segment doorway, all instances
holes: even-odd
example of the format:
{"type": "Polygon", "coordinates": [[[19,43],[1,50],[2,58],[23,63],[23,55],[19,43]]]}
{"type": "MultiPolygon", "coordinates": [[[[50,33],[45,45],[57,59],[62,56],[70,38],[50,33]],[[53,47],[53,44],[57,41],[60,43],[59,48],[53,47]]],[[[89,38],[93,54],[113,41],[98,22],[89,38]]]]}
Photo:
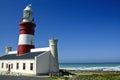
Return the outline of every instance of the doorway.
{"type": "Polygon", "coordinates": [[[8,73],[10,73],[11,67],[10,63],[8,66],[8,73]]]}

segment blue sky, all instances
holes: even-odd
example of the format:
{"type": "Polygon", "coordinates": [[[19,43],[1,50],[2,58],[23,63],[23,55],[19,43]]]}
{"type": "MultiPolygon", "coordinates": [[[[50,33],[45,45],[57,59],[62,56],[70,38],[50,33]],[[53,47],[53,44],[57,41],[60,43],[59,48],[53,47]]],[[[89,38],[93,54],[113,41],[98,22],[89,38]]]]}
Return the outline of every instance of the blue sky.
{"type": "Polygon", "coordinates": [[[59,62],[120,62],[120,1],[118,0],[18,0],[1,0],[0,3],[0,26],[0,55],[3,55],[5,52],[5,47],[8,46],[12,46],[14,51],[15,50],[17,49],[18,38],[19,34],[19,24],[21,20],[23,12],[23,9],[30,3],[32,4],[32,8],[34,12],[34,17],[36,25],[35,38],[35,46],[38,47],[45,47],[49,45],[47,41],[51,38],[56,38],[60,41],[58,42],[59,58],[59,62]]]}

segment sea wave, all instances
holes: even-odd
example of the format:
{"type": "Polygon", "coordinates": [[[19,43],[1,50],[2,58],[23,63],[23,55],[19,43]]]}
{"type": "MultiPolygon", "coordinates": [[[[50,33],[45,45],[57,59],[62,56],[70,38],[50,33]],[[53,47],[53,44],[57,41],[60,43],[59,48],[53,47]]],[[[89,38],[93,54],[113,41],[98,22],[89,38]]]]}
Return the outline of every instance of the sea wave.
{"type": "Polygon", "coordinates": [[[107,67],[60,67],[60,69],[71,70],[91,70],[92,71],[96,70],[107,71],[120,71],[120,66],[111,67],[105,66],[107,67]]]}

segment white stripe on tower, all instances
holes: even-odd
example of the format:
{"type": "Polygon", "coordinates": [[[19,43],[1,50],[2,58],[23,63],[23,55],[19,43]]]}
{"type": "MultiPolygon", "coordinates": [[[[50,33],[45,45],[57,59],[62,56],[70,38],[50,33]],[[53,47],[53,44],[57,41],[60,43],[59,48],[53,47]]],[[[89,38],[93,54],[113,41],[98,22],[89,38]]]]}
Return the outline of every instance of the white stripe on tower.
{"type": "Polygon", "coordinates": [[[20,34],[19,39],[18,45],[21,45],[23,44],[26,45],[24,44],[29,45],[33,45],[34,47],[34,36],[30,34],[20,34]]]}

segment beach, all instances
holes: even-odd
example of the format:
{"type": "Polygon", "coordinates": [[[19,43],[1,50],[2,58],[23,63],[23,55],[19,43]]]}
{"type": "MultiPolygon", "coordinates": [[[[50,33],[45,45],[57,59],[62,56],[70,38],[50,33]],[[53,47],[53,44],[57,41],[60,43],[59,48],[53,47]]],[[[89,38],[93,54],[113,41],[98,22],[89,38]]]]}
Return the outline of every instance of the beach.
{"type": "Polygon", "coordinates": [[[90,71],[99,71],[97,70],[102,71],[120,71],[120,63],[60,63],[59,66],[60,69],[70,70],[74,70],[87,71],[85,70],[90,71]]]}
{"type": "Polygon", "coordinates": [[[61,77],[61,79],[68,80],[120,80],[120,63],[60,63],[60,70],[61,68],[66,75],[63,76],[65,77],[61,77]]]}

